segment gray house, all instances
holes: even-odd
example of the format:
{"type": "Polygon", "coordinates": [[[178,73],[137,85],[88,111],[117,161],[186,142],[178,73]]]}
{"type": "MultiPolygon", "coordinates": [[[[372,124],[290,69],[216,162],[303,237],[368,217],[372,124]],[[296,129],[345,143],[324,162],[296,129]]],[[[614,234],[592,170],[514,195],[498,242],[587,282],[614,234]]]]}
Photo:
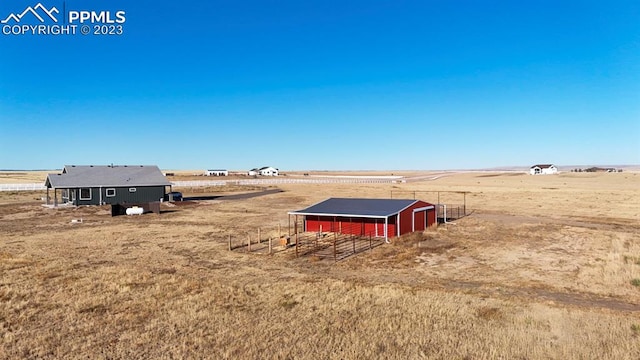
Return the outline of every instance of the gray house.
{"type": "Polygon", "coordinates": [[[60,174],[48,174],[45,184],[47,188],[47,204],[50,204],[50,196],[49,189],[53,189],[53,195],[54,206],[58,206],[58,190],[60,190],[60,202],[77,206],[82,205],[93,205],[139,203],[147,203],[161,201],[167,192],[166,187],[171,187],[171,183],[167,180],[158,167],[154,165],[128,165],[88,166],[66,165],[60,174]]]}

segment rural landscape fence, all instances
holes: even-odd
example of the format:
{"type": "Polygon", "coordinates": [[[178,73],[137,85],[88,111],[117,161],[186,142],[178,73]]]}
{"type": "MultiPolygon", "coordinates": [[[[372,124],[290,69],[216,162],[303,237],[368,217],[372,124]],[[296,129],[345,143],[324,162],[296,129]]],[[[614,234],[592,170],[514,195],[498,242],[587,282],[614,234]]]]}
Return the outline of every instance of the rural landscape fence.
{"type": "Polygon", "coordinates": [[[19,183],[17,184],[0,184],[0,191],[31,191],[46,190],[46,188],[43,183],[19,183]]]}
{"type": "Polygon", "coordinates": [[[223,180],[208,180],[186,181],[175,181],[171,184],[176,187],[187,187],[210,186],[241,185],[267,185],[290,184],[312,184],[361,183],[390,183],[396,181],[395,179],[381,178],[324,178],[294,179],[290,178],[266,179],[260,179],[223,180]]]}
{"type": "Polygon", "coordinates": [[[352,229],[346,225],[342,227],[342,232],[304,231],[301,223],[295,223],[291,229],[279,225],[271,228],[258,228],[251,231],[240,233],[229,234],[226,239],[229,251],[245,252],[255,254],[273,254],[288,251],[297,257],[306,256],[312,256],[323,259],[331,259],[338,261],[383,244],[385,241],[383,237],[375,236],[375,232],[362,233],[359,225],[354,224],[352,229]]]}
{"type": "Polygon", "coordinates": [[[321,259],[330,259],[337,261],[384,244],[384,238],[380,237],[376,237],[371,233],[364,235],[359,235],[331,232],[308,232],[294,234],[292,239],[294,243],[296,256],[312,256],[321,259]]]}
{"type": "Polygon", "coordinates": [[[262,254],[271,254],[279,252],[286,249],[289,245],[288,239],[289,239],[287,228],[279,225],[272,227],[261,227],[242,232],[236,232],[227,236],[226,240],[228,244],[228,250],[233,251],[239,251],[262,254]]]}
{"type": "Polygon", "coordinates": [[[439,204],[437,207],[437,217],[439,221],[444,222],[451,220],[459,219],[467,215],[467,210],[466,205],[462,204],[459,205],[455,204],[439,204]]]}

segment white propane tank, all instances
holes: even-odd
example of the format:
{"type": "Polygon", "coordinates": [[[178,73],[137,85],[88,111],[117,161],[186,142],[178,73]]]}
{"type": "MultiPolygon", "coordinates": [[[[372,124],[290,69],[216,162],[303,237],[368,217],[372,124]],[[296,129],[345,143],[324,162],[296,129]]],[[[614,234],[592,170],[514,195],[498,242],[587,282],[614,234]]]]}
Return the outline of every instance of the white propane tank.
{"type": "Polygon", "coordinates": [[[127,208],[126,210],[126,214],[129,215],[139,215],[143,214],[143,208],[141,207],[133,206],[135,207],[127,208]]]}

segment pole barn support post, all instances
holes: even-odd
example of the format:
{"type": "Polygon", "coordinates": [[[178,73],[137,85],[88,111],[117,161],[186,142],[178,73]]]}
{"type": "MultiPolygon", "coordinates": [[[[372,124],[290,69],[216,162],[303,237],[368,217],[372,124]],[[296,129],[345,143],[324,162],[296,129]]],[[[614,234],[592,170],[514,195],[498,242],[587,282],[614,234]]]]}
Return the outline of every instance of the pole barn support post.
{"type": "Polygon", "coordinates": [[[385,222],[384,233],[385,243],[389,243],[388,238],[388,217],[389,216],[385,217],[385,222]]]}

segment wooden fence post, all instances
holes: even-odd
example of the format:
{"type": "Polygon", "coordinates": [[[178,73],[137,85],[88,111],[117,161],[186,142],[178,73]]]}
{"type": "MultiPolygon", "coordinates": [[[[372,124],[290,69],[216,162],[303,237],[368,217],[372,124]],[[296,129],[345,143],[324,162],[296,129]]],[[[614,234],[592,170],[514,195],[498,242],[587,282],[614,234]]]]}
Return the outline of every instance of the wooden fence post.
{"type": "Polygon", "coordinates": [[[231,241],[231,234],[229,234],[228,237],[228,248],[230,252],[232,250],[231,241]]]}
{"type": "Polygon", "coordinates": [[[251,238],[249,234],[248,236],[248,248],[247,246],[248,252],[251,252],[251,238]]]}
{"type": "Polygon", "coordinates": [[[298,235],[297,230],[295,234],[296,252],[296,257],[300,256],[299,255],[298,250],[299,252],[298,247],[298,235]]]}
{"type": "Polygon", "coordinates": [[[269,254],[272,254],[272,239],[273,238],[269,237],[269,254]]]}
{"type": "Polygon", "coordinates": [[[261,230],[262,229],[258,228],[258,243],[261,243],[261,230]]]}
{"type": "Polygon", "coordinates": [[[355,240],[356,238],[357,237],[353,236],[353,252],[355,255],[356,249],[355,240]]]}

